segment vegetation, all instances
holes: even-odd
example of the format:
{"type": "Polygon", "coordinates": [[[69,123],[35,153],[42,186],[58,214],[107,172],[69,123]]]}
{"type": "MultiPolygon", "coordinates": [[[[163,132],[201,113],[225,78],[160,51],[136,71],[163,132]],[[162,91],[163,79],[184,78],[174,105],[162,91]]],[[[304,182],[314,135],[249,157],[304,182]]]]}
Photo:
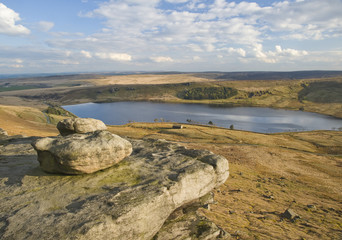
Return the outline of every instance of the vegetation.
{"type": "Polygon", "coordinates": [[[77,117],[77,116],[70,112],[66,110],[61,107],[57,106],[49,106],[45,111],[45,113],[50,114],[61,116],[70,117],[77,117]]]}
{"type": "Polygon", "coordinates": [[[303,89],[298,93],[298,97],[301,101],[305,100],[318,103],[342,103],[342,82],[326,81],[328,82],[314,82],[307,84],[302,84],[303,89]]]}
{"type": "Polygon", "coordinates": [[[199,87],[197,88],[193,88],[185,90],[177,94],[177,96],[184,99],[188,99],[193,100],[193,99],[197,100],[210,99],[226,99],[231,97],[237,95],[237,91],[238,90],[227,87],[207,87],[203,88],[199,87]]]}
{"type": "Polygon", "coordinates": [[[6,86],[0,86],[0,92],[14,91],[23,90],[33,89],[42,88],[47,88],[47,86],[41,85],[10,85],[6,86]]]}

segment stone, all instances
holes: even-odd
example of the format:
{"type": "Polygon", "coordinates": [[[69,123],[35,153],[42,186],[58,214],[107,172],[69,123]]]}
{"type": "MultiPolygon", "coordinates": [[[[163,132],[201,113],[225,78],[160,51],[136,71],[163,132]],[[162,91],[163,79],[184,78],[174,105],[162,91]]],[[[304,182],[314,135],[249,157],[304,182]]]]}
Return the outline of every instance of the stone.
{"type": "Polygon", "coordinates": [[[0,136],[8,136],[8,135],[7,131],[3,130],[5,129],[0,128],[0,136]]]}
{"type": "Polygon", "coordinates": [[[174,129],[183,129],[184,126],[179,124],[175,124],[171,127],[174,129]]]}
{"type": "Polygon", "coordinates": [[[153,240],[182,240],[186,239],[209,240],[213,240],[217,239],[226,240],[231,239],[231,235],[220,228],[215,224],[204,217],[199,216],[196,212],[191,211],[186,214],[182,216],[178,219],[168,219],[161,228],[158,232],[153,238],[153,240]]]}
{"type": "Polygon", "coordinates": [[[101,121],[96,119],[88,118],[69,118],[61,121],[57,124],[57,128],[62,136],[65,136],[76,133],[83,133],[94,132],[98,130],[106,130],[107,128],[105,124],[101,121]]]}
{"type": "Polygon", "coordinates": [[[308,204],[307,207],[308,209],[317,210],[316,206],[312,204],[308,204]]]}
{"type": "MultiPolygon", "coordinates": [[[[15,139],[0,146],[1,163],[0,168],[0,239],[25,239],[29,240],[38,239],[112,239],[129,240],[133,239],[148,240],[155,236],[168,218],[175,210],[192,201],[206,195],[221,184],[228,176],[228,161],[208,151],[194,151],[166,141],[158,140],[129,140],[132,144],[134,151],[123,161],[110,168],[90,174],[77,175],[49,174],[41,170],[37,161],[36,151],[29,145],[33,138],[15,139]]],[[[203,231],[210,228],[205,227],[197,234],[205,239],[214,239],[209,236],[217,236],[219,230],[203,231]]]]}
{"type": "Polygon", "coordinates": [[[300,216],[292,209],[290,208],[288,209],[282,214],[284,218],[286,218],[292,221],[296,221],[295,220],[300,218],[300,216]]]}
{"type": "Polygon", "coordinates": [[[52,173],[78,174],[91,173],[108,168],[119,162],[132,153],[132,146],[130,142],[118,136],[107,131],[97,131],[93,133],[79,134],[74,134],[63,137],[61,136],[54,138],[42,138],[32,143],[32,145],[38,154],[38,160],[42,169],[47,172],[52,173]]]}

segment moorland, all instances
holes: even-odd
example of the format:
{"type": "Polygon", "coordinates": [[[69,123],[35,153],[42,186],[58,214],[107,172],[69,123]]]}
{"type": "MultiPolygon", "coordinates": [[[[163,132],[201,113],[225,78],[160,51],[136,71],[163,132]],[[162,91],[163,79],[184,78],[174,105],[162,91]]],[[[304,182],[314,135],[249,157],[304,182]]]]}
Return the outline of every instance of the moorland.
{"type": "MultiPolygon", "coordinates": [[[[229,233],[236,239],[338,239],[342,237],[342,188],[342,131],[321,131],[265,134],[214,127],[185,124],[183,129],[172,129],[172,123],[160,123],[132,123],[121,126],[109,126],[110,131],[124,137],[139,139],[164,139],[181,144],[189,148],[206,149],[226,157],[230,164],[230,176],[227,182],[215,191],[215,202],[210,209],[199,209],[200,212],[229,233]],[[301,217],[293,221],[283,218],[283,212],[290,207],[301,217]]],[[[129,101],[156,101],[160,102],[222,104],[229,106],[248,106],[280,108],[321,113],[342,118],[342,72],[320,72],[264,73],[152,73],[128,75],[101,75],[87,74],[8,79],[0,79],[0,126],[11,135],[40,136],[55,136],[59,134],[55,127],[58,120],[73,116],[59,106],[63,105],[92,102],[129,101]]]]}

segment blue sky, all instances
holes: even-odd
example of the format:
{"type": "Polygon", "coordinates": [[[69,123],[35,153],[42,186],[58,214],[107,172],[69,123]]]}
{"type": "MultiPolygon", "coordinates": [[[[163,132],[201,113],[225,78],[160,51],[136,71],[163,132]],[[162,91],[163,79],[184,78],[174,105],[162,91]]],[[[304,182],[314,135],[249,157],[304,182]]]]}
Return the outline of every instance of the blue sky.
{"type": "Polygon", "coordinates": [[[0,0],[0,74],[116,71],[283,71],[306,70],[342,70],[342,0],[304,0],[274,1],[270,0],[256,1],[194,0],[35,0],[0,0]]]}

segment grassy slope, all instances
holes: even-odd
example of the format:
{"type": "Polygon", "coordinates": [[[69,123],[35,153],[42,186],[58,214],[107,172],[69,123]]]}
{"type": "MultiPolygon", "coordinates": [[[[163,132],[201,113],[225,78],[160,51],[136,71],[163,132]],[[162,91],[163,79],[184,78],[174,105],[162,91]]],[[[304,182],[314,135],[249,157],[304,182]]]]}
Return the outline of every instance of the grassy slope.
{"type": "Polygon", "coordinates": [[[113,126],[108,129],[117,134],[134,138],[161,138],[176,142],[191,148],[208,149],[227,158],[230,163],[230,179],[214,193],[217,204],[213,205],[210,210],[200,209],[201,213],[208,217],[235,237],[241,239],[339,239],[342,235],[342,220],[341,211],[342,189],[341,185],[342,173],[341,169],[342,165],[342,132],[322,131],[295,133],[269,134],[263,134],[225,129],[213,127],[188,125],[183,129],[172,129],[172,123],[134,123],[123,126],[113,126]],[[289,206],[302,217],[294,223],[282,218],[281,215],[289,206]],[[309,209],[308,205],[315,205],[309,209]]]}
{"type": "Polygon", "coordinates": [[[49,114],[48,116],[52,124],[47,124],[47,117],[41,111],[37,109],[32,107],[14,106],[10,106],[0,105],[0,128],[1,128],[7,131],[9,135],[14,135],[37,136],[54,136],[58,134],[56,127],[56,123],[65,117],[49,114]]]}

